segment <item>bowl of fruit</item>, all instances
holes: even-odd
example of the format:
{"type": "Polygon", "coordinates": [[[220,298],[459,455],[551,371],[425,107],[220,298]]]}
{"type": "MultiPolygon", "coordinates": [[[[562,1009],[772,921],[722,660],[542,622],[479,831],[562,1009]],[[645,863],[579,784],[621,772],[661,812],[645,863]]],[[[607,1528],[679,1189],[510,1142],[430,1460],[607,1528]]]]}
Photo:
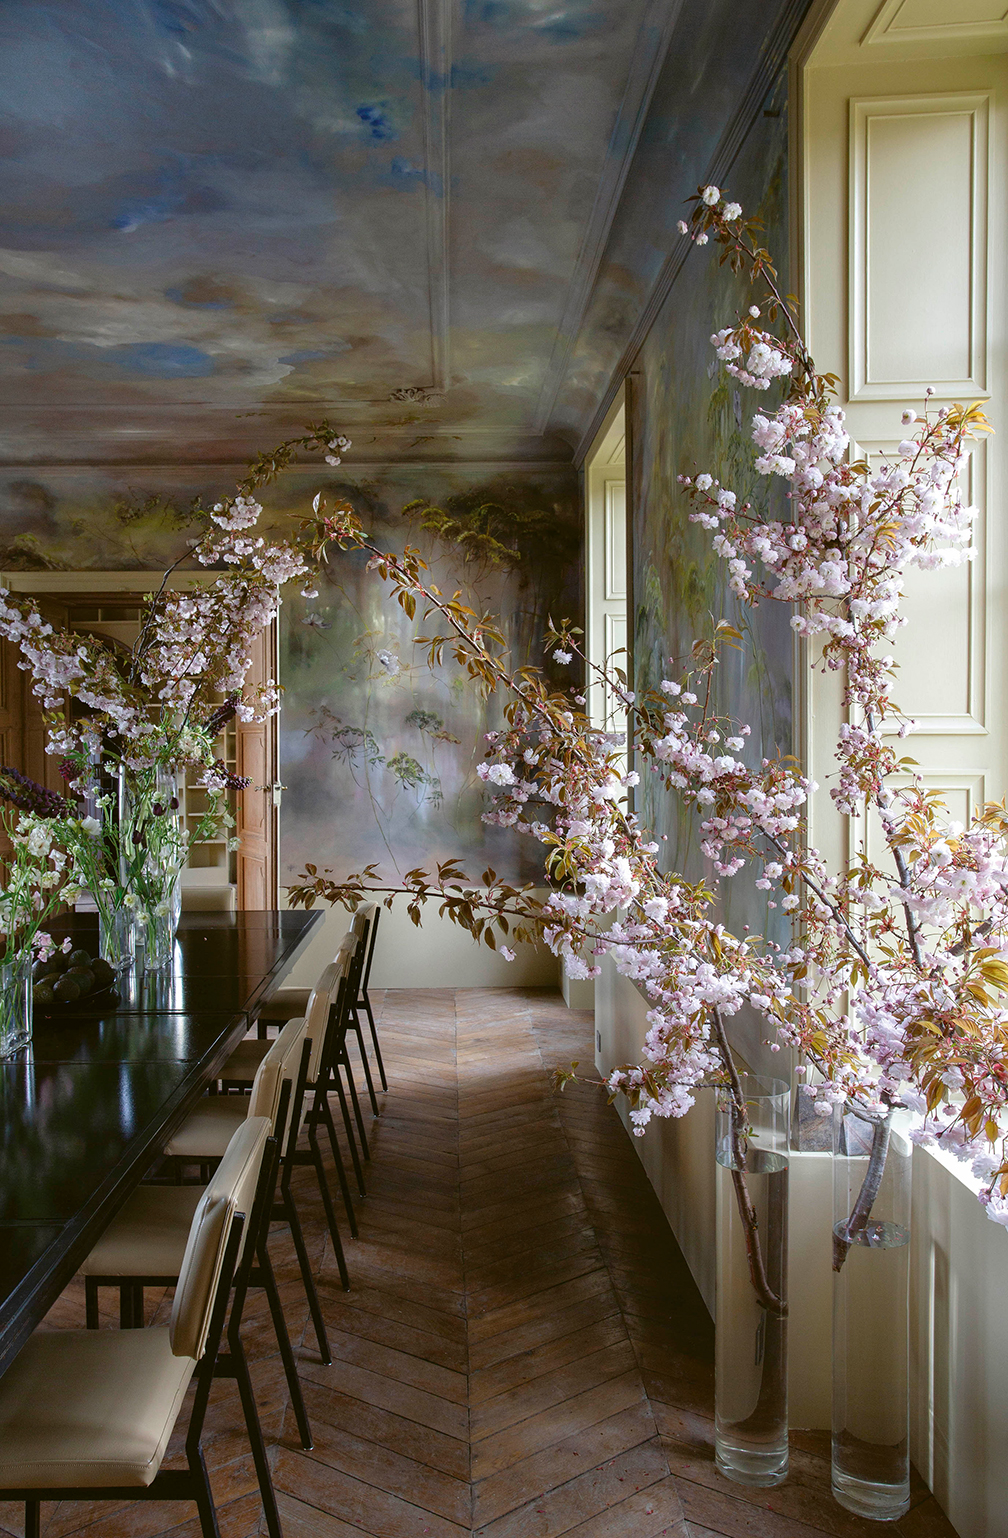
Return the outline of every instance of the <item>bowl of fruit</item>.
{"type": "Polygon", "coordinates": [[[114,988],[116,974],[108,961],[100,957],[92,958],[86,949],[78,948],[67,954],[57,951],[48,960],[38,962],[33,970],[32,1011],[46,1016],[84,1010],[113,1008],[120,1000],[114,988]]]}

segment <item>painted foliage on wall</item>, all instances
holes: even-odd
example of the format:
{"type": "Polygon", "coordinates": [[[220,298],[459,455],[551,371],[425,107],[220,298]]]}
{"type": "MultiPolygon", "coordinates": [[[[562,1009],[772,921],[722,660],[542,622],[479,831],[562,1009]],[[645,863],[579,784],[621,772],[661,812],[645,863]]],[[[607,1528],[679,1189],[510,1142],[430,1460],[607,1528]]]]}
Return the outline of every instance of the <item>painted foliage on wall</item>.
{"type": "MultiPolygon", "coordinates": [[[[425,632],[420,614],[410,623],[359,553],[335,553],[319,579],[317,599],[306,600],[291,586],[281,616],[281,677],[285,691],[281,725],[281,772],[287,788],[281,811],[281,883],[294,877],[309,861],[344,873],[376,861],[392,873],[458,855],[475,876],[490,862],[501,875],[528,880],[542,872],[536,845],[482,825],[483,793],[475,769],[485,750],[484,733],[500,722],[503,699],[482,702],[451,660],[432,673],[412,637],[425,632]]],[[[460,590],[473,609],[499,616],[515,662],[543,663],[541,640],[547,616],[580,615],[580,538],[576,476],[571,468],[542,472],[447,471],[413,466],[382,472],[380,480],[336,479],[342,472],[296,468],[262,493],[267,525],[277,530],[306,514],[316,490],[352,501],[377,540],[395,551],[408,542],[419,547],[442,591],[460,590]]],[[[182,554],[196,527],[191,509],[194,498],[210,504],[238,478],[237,468],[110,472],[85,467],[0,473],[0,570],[159,570],[182,554]]],[[[574,681],[565,669],[552,679],[558,688],[574,681]]]]}
{"type": "MultiPolygon", "coordinates": [[[[792,636],[787,607],[767,602],[755,610],[742,610],[725,586],[723,564],[712,550],[710,533],[689,522],[689,507],[677,484],[678,475],[708,471],[759,506],[766,502],[767,483],[753,471],[748,432],[753,414],[764,402],[720,372],[708,338],[753,302],[748,284],[720,267],[710,248],[691,252],[639,356],[634,390],[633,627],[636,688],[654,687],[669,671],[669,658],[684,663],[695,638],[711,636],[713,621],[725,617],[744,633],[740,649],[725,651],[717,676],[717,708],[752,724],[749,749],[754,757],[791,753],[792,636]]],[[[726,181],[732,197],[765,221],[765,243],[776,258],[785,288],[788,234],[786,82],[782,81],[765,103],[726,181]]],[[[695,818],[648,776],[637,794],[642,821],[664,839],[662,865],[712,879],[701,853],[695,818]]],[[[721,883],[725,921],[775,935],[782,926],[747,872],[721,883]]]]}
{"type": "MultiPolygon", "coordinates": [[[[295,598],[285,605],[282,670],[287,693],[282,723],[283,800],[281,881],[289,880],[309,861],[344,874],[374,860],[392,873],[458,854],[475,876],[488,864],[512,879],[533,879],[542,872],[538,846],[480,823],[484,800],[476,769],[485,752],[484,733],[501,723],[502,698],[481,701],[456,664],[448,660],[433,673],[412,637],[426,632],[420,616],[410,622],[357,554],[334,558],[314,600],[295,598]]],[[[579,529],[575,479],[571,471],[534,476],[496,475],[474,484],[472,474],[413,471],[354,496],[379,542],[398,549],[408,541],[419,547],[441,591],[461,590],[472,609],[500,616],[515,661],[543,662],[541,642],[546,618],[579,612],[579,529]]],[[[558,687],[571,682],[565,672],[553,680],[558,687]]]]}

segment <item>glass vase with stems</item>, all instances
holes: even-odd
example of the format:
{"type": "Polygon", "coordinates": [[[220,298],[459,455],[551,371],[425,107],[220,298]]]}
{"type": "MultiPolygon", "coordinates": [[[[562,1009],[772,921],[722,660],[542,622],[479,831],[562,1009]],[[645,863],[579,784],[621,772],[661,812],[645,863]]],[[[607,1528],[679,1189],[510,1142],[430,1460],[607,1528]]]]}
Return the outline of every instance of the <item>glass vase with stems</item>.
{"type": "Polygon", "coordinates": [[[895,1521],[909,1510],[909,1265],[912,1147],[908,1134],[909,1114],[884,1107],[872,1109],[850,1101],[835,1105],[833,1116],[833,1355],[832,1491],[839,1504],[860,1516],[881,1521],[895,1521]]]}
{"type": "Polygon", "coordinates": [[[717,1170],[717,1251],[715,1345],[715,1458],[720,1471],[734,1481],[756,1486],[774,1486],[784,1482],[788,1469],[787,1330],[787,1269],[789,1089],[782,1081],[740,1072],[732,1076],[732,1084],[718,1091],[715,1150],[717,1170]]]}
{"type": "Polygon", "coordinates": [[[124,891],[124,905],[132,912],[134,945],[138,966],[145,971],[159,971],[171,965],[181,908],[181,873],[188,854],[188,839],[181,812],[180,775],[162,764],[139,770],[120,768],[118,794],[120,881],[124,891]]]}
{"type": "Polygon", "coordinates": [[[73,889],[69,880],[67,856],[55,839],[53,823],[46,817],[22,811],[15,813],[6,812],[0,817],[10,850],[5,863],[4,884],[0,894],[0,1059],[9,1058],[30,1043],[32,1034],[32,974],[36,957],[50,956],[54,948],[52,940],[41,928],[73,889]]]}
{"type": "Polygon", "coordinates": [[[9,1058],[31,1043],[32,1029],[32,975],[33,957],[30,949],[0,961],[0,1060],[9,1058]]]}

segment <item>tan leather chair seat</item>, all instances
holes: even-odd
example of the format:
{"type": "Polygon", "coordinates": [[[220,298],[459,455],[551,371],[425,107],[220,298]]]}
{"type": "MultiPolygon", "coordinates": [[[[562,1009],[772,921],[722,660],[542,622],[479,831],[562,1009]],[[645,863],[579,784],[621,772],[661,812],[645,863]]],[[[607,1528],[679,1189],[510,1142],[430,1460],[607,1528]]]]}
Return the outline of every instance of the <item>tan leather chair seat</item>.
{"type": "Polygon", "coordinates": [[[225,1081],[230,1080],[248,1082],[254,1079],[256,1071],[274,1043],[270,1040],[246,1039],[239,1043],[221,1071],[220,1078],[225,1081]]]}
{"type": "Polygon", "coordinates": [[[83,1275],[117,1277],[144,1276],[179,1276],[190,1226],[203,1191],[201,1186],[159,1186],[137,1188],[102,1235],[80,1268],[83,1275]]]}
{"type": "Polygon", "coordinates": [[[305,1015],[311,989],[285,988],[277,990],[258,1012],[260,1018],[274,1021],[279,1020],[284,1023],[292,1017],[305,1015]]]}
{"type": "Polygon", "coordinates": [[[168,1156],[192,1160],[206,1160],[223,1157],[231,1138],[249,1114],[249,1099],[243,1095],[209,1095],[199,1101],[184,1124],[166,1145],[165,1152],[168,1156]]]}
{"type": "Polygon", "coordinates": [[[191,1357],[173,1355],[168,1327],[138,1330],[36,1332],[0,1379],[0,1488],[148,1486],[157,1474],[196,1363],[191,1357]]]}

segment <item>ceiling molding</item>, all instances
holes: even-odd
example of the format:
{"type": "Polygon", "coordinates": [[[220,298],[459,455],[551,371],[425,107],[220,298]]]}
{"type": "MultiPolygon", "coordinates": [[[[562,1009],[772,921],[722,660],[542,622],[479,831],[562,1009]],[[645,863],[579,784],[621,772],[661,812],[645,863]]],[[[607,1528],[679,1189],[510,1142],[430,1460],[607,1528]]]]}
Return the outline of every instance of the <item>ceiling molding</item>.
{"type": "MultiPolygon", "coordinates": [[[[809,8],[809,0],[787,0],[775,26],[767,39],[757,67],[728,124],[701,180],[701,185],[720,184],[726,179],[774,81],[786,61],[791,47],[809,8]]],[[[579,466],[591,448],[619,391],[630,373],[637,355],[660,312],[694,244],[688,236],[680,236],[672,247],[626,344],[609,385],[575,451],[574,460],[579,466]]]]}
{"type": "Polygon", "coordinates": [[[648,0],[634,46],[623,94],[612,131],[591,212],[568,289],[565,305],[545,375],[534,419],[535,429],[541,433],[549,422],[568,369],[571,353],[577,340],[605,252],[613,222],[651,101],[684,0],[648,0]]]}
{"type": "MultiPolygon", "coordinates": [[[[540,473],[575,472],[572,459],[497,459],[493,458],[436,460],[413,457],[394,458],[386,455],[379,457],[355,456],[352,462],[344,462],[339,477],[352,482],[360,469],[417,469],[447,471],[533,472],[540,473]]],[[[110,461],[104,460],[53,460],[48,462],[0,460],[0,474],[16,471],[43,473],[75,472],[85,468],[109,471],[157,471],[174,473],[231,470],[243,475],[248,471],[248,459],[230,458],[166,461],[162,459],[110,461]]],[[[304,463],[291,466],[292,470],[308,471],[315,467],[320,474],[331,475],[330,470],[322,464],[304,463]]]]}
{"type": "MultiPolygon", "coordinates": [[[[165,412],[171,411],[175,430],[197,433],[206,423],[206,435],[223,431],[222,417],[239,432],[244,424],[265,423],[296,436],[305,433],[308,413],[340,414],[346,433],[448,437],[477,435],[510,439],[517,437],[542,440],[544,436],[521,424],[462,422],[436,418],[431,405],[417,406],[415,416],[371,415],[355,421],[349,407],[363,408],[361,403],[319,402],[274,403],[258,407],[182,402],[174,405],[145,407],[74,402],[56,407],[0,406],[0,442],[8,431],[18,430],[27,438],[49,440],[56,428],[91,423],[102,417],[114,419],[120,425],[111,427],[103,423],[99,430],[126,437],[163,432],[165,412]]],[[[375,403],[390,412],[388,400],[375,403]]]]}
{"type": "Polygon", "coordinates": [[[425,172],[425,208],[431,354],[431,388],[438,393],[447,390],[450,378],[449,329],[450,324],[449,267],[450,154],[449,149],[450,86],[452,66],[452,20],[453,0],[417,0],[425,172]]]}

